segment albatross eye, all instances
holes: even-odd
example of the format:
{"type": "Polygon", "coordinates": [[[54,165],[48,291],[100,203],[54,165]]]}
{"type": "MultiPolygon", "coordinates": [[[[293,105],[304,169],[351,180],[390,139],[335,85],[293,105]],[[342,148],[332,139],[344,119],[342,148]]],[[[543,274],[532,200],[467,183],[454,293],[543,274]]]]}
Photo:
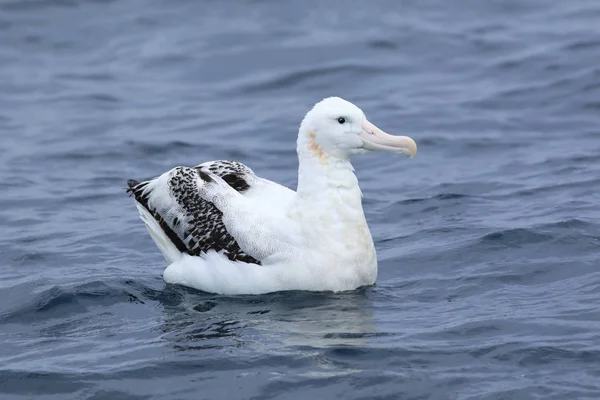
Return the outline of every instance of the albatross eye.
{"type": "Polygon", "coordinates": [[[344,117],[340,117],[336,120],[340,123],[338,124],[343,124],[347,121],[346,120],[344,117]]]}

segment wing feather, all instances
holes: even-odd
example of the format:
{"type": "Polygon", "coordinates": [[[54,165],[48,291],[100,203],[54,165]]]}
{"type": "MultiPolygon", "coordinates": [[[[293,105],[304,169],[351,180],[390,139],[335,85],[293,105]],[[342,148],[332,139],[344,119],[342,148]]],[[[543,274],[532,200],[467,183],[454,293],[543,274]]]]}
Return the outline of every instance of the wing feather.
{"type": "Polygon", "coordinates": [[[250,189],[257,178],[251,169],[238,162],[221,160],[204,163],[194,167],[177,167],[154,179],[145,182],[129,181],[129,192],[134,196],[136,201],[153,217],[167,237],[180,252],[195,256],[214,250],[224,255],[231,260],[257,264],[261,262],[244,253],[236,241],[228,232],[222,220],[222,213],[211,203],[200,198],[198,188],[203,182],[199,175],[200,171],[207,170],[220,177],[234,189],[242,194],[250,189]]]}

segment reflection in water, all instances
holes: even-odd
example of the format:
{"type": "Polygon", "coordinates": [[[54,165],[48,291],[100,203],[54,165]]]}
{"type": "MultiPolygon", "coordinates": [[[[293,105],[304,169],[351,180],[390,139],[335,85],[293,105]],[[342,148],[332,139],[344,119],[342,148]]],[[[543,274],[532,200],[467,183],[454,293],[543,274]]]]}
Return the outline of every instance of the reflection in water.
{"type": "Polygon", "coordinates": [[[166,290],[183,293],[180,304],[164,306],[165,318],[161,328],[164,332],[163,338],[179,350],[218,349],[230,347],[248,347],[256,351],[272,353],[294,352],[303,347],[310,348],[322,348],[332,346],[345,346],[362,345],[372,336],[377,334],[372,312],[372,302],[369,296],[369,289],[346,293],[324,293],[284,292],[258,296],[241,296],[231,297],[214,295],[198,292],[185,288],[168,286],[166,290]]]}

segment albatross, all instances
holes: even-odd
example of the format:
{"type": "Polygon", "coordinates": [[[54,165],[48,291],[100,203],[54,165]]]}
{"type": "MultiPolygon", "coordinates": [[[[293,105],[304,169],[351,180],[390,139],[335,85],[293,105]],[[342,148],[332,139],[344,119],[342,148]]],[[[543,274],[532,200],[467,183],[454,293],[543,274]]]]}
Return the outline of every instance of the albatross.
{"type": "Polygon", "coordinates": [[[194,167],[176,167],[153,179],[142,182],[129,179],[127,191],[133,195],[140,217],[168,264],[163,274],[165,283],[183,285],[207,292],[230,295],[243,294],[257,294],[288,290],[323,291],[346,291],[375,284],[377,276],[377,262],[375,246],[362,208],[362,194],[350,160],[352,156],[376,151],[397,153],[413,158],[418,150],[415,141],[409,137],[389,135],[367,120],[362,110],[353,104],[338,97],[331,97],[318,102],[306,115],[300,125],[297,141],[298,168],[298,183],[295,191],[269,180],[259,177],[248,167],[239,162],[222,160],[205,162],[194,167]]]}

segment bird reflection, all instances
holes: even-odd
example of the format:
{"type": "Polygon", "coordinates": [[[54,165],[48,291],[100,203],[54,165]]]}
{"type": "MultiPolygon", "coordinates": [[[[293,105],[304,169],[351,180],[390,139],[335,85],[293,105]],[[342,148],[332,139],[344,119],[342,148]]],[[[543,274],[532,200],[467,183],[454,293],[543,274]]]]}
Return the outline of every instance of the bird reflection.
{"type": "Polygon", "coordinates": [[[161,297],[170,299],[163,303],[164,313],[164,322],[161,327],[164,333],[162,338],[176,349],[182,351],[212,349],[222,349],[230,347],[244,347],[255,351],[272,352],[298,351],[299,348],[321,348],[333,346],[348,346],[361,345],[377,333],[373,318],[373,307],[368,288],[342,293],[282,292],[258,296],[221,296],[204,293],[181,287],[168,285],[161,297]],[[171,301],[174,297],[180,301],[171,301]]]}

